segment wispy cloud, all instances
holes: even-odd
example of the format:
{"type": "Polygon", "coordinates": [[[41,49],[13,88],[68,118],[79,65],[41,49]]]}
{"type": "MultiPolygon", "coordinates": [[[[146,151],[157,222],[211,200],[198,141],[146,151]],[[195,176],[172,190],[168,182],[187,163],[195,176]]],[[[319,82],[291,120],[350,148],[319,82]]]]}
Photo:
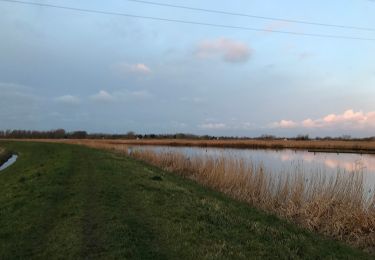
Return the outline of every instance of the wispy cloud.
{"type": "Polygon", "coordinates": [[[77,105],[81,103],[81,99],[78,97],[71,95],[65,95],[55,98],[56,101],[62,103],[70,105],[77,105]]]}
{"type": "Polygon", "coordinates": [[[278,122],[272,123],[271,126],[277,128],[333,128],[356,129],[375,128],[375,111],[366,112],[360,111],[356,112],[352,109],[349,109],[341,114],[330,114],[325,116],[321,118],[315,119],[308,118],[302,121],[282,120],[278,122]]]}
{"type": "Polygon", "coordinates": [[[91,100],[97,102],[101,102],[105,103],[116,102],[126,101],[137,100],[144,100],[152,98],[153,96],[149,91],[145,90],[138,90],[130,91],[126,89],[122,89],[122,90],[111,92],[105,91],[107,90],[102,90],[95,94],[91,96],[90,97],[91,100]]]}
{"type": "Polygon", "coordinates": [[[151,73],[152,72],[151,70],[146,64],[142,63],[131,64],[124,62],[120,62],[113,65],[112,68],[116,73],[123,75],[127,75],[131,74],[138,75],[147,75],[151,73]]]}
{"type": "Polygon", "coordinates": [[[5,94],[3,93],[7,94],[11,93],[12,94],[22,96],[31,96],[36,97],[35,95],[31,94],[33,91],[34,90],[30,87],[14,83],[8,82],[0,82],[0,93],[5,94]]]}
{"type": "Polygon", "coordinates": [[[298,124],[298,123],[295,122],[291,120],[281,120],[281,121],[274,124],[276,127],[285,128],[293,128],[299,125],[298,124]]]}
{"type": "Polygon", "coordinates": [[[206,118],[203,123],[198,125],[198,128],[208,130],[242,130],[240,131],[248,130],[252,130],[256,129],[263,128],[251,122],[239,120],[236,118],[232,118],[229,120],[221,120],[214,118],[206,118]]]}
{"type": "Polygon", "coordinates": [[[137,91],[127,91],[124,93],[122,93],[128,96],[130,95],[131,96],[136,98],[145,99],[152,97],[152,95],[149,91],[145,90],[141,90],[137,91]]]}
{"type": "Polygon", "coordinates": [[[201,41],[196,47],[194,51],[194,55],[199,58],[204,59],[215,57],[220,57],[223,61],[233,63],[242,63],[248,61],[251,55],[252,51],[246,43],[225,38],[218,38],[220,39],[207,40],[201,41]]]}
{"type": "Polygon", "coordinates": [[[133,90],[123,89],[113,92],[112,95],[119,101],[134,101],[147,100],[153,97],[153,95],[147,90],[133,90]]]}
{"type": "Polygon", "coordinates": [[[214,130],[223,129],[227,128],[227,125],[224,123],[206,123],[198,125],[199,128],[209,130],[214,130]]]}
{"type": "Polygon", "coordinates": [[[207,102],[207,100],[205,98],[201,97],[183,97],[179,99],[181,100],[180,101],[189,103],[202,104],[207,102]]]}
{"type": "Polygon", "coordinates": [[[104,102],[106,103],[114,101],[115,99],[111,94],[104,90],[100,90],[98,93],[91,96],[90,95],[90,99],[96,102],[104,102]]]}

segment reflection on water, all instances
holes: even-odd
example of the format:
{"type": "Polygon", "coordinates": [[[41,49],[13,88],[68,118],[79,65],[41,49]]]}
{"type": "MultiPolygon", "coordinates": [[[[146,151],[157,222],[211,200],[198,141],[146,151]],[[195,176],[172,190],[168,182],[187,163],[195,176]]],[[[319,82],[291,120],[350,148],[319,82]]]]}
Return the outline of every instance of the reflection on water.
{"type": "Polygon", "coordinates": [[[352,174],[359,171],[363,172],[365,187],[368,191],[375,186],[375,155],[369,155],[351,154],[343,153],[339,154],[333,153],[313,153],[305,151],[284,149],[286,150],[239,149],[227,148],[228,149],[216,148],[179,147],[143,146],[136,149],[151,149],[158,152],[172,152],[176,151],[189,156],[197,155],[196,156],[231,157],[238,159],[244,159],[250,161],[256,165],[263,165],[266,170],[274,174],[289,172],[295,170],[302,171],[307,174],[313,174],[324,173],[325,175],[332,176],[341,173],[352,174]]]}
{"type": "Polygon", "coordinates": [[[17,160],[18,156],[16,155],[12,155],[5,163],[0,166],[0,171],[4,170],[5,169],[11,165],[17,160]]]}

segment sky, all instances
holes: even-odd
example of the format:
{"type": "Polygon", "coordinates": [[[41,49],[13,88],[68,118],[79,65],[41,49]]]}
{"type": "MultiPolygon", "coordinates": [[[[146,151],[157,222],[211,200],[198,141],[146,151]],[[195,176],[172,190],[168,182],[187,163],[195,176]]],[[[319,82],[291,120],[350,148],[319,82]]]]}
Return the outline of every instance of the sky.
{"type": "Polygon", "coordinates": [[[240,136],[258,136],[264,134],[287,136],[306,134],[313,136],[375,136],[375,41],[354,40],[272,33],[270,30],[367,38],[375,38],[375,1],[365,0],[300,1],[254,0],[213,1],[149,0],[155,2],[294,20],[372,28],[373,30],[360,30],[310,25],[288,22],[218,14],[151,5],[127,0],[35,1],[25,1],[128,14],[261,29],[256,31],[167,22],[93,13],[88,13],[0,1],[0,129],[26,129],[45,130],[63,128],[69,131],[84,130],[91,132],[122,133],[133,131],[140,133],[185,133],[240,136]]]}

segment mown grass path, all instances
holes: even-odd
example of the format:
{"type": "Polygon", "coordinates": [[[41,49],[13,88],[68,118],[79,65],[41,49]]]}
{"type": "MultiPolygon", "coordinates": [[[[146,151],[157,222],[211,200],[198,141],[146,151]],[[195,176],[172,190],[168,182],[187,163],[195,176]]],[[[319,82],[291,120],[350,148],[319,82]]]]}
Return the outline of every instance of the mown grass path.
{"type": "Polygon", "coordinates": [[[254,209],[245,204],[230,199],[221,194],[204,188],[192,182],[131,159],[109,152],[77,146],[61,144],[0,142],[0,146],[19,152],[19,157],[16,163],[0,173],[0,259],[32,258],[37,259],[97,259],[245,259],[254,258],[309,259],[326,258],[365,259],[370,257],[359,251],[300,229],[288,223],[254,209]]]}

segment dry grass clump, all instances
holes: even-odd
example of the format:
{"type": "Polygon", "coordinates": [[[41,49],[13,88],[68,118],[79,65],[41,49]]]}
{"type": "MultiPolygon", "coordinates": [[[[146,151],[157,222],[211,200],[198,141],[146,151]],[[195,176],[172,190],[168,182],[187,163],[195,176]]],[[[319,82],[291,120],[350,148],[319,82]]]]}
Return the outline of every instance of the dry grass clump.
{"type": "Polygon", "coordinates": [[[199,157],[194,155],[190,157],[176,152],[163,152],[159,153],[145,149],[131,151],[129,155],[134,158],[148,162],[165,170],[172,171],[206,186],[222,192],[234,198],[248,203],[256,207],[278,215],[296,223],[308,229],[349,243],[370,252],[375,253],[375,194],[369,195],[364,194],[363,185],[363,176],[361,172],[356,172],[344,174],[340,173],[333,177],[327,177],[323,174],[309,175],[297,170],[289,174],[273,175],[265,170],[263,166],[257,166],[244,160],[228,157],[215,158],[208,156],[199,157]]]}
{"type": "Polygon", "coordinates": [[[120,151],[127,153],[128,148],[127,145],[114,145],[107,142],[100,141],[96,140],[85,139],[81,140],[66,140],[62,142],[71,144],[82,145],[93,148],[103,149],[107,150],[120,151]]]}

